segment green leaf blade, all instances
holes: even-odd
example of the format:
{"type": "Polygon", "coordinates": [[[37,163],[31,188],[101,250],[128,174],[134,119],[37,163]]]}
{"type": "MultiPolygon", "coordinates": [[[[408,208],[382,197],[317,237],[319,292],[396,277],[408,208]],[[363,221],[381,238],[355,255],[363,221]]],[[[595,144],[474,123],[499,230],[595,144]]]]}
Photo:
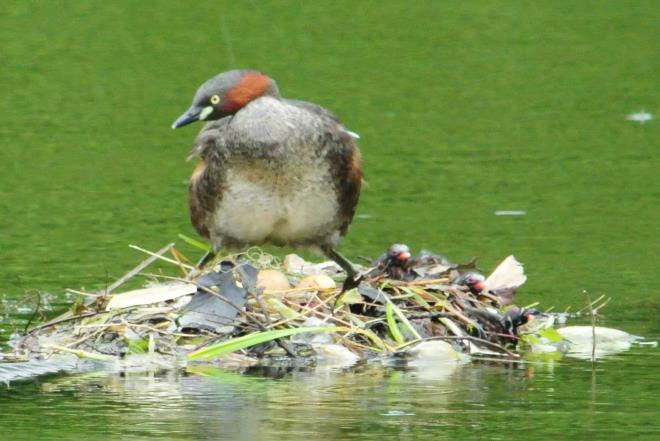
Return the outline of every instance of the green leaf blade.
{"type": "Polygon", "coordinates": [[[399,344],[405,343],[405,339],[398,326],[394,317],[394,310],[395,306],[389,300],[386,305],[386,318],[390,332],[395,341],[399,344]]]}
{"type": "Polygon", "coordinates": [[[250,334],[229,340],[200,349],[192,352],[187,355],[188,360],[211,360],[233,352],[253,346],[258,344],[293,335],[308,332],[312,333],[317,332],[333,332],[345,330],[343,327],[306,327],[302,328],[292,328],[273,330],[250,334]]]}
{"type": "Polygon", "coordinates": [[[185,242],[190,245],[201,250],[206,252],[210,252],[212,251],[211,247],[207,244],[203,242],[197,240],[183,234],[179,233],[178,236],[180,238],[185,242]]]}

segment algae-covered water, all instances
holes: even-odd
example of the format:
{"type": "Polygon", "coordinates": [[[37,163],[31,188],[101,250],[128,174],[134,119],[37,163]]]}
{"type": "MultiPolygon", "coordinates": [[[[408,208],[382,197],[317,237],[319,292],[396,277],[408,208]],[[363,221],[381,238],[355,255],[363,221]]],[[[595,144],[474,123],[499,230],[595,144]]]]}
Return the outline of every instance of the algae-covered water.
{"type": "MultiPolygon", "coordinates": [[[[276,79],[284,96],[318,102],[339,114],[350,129],[359,133],[367,182],[357,216],[341,249],[350,257],[378,255],[391,242],[407,242],[415,252],[425,247],[460,261],[476,256],[485,270],[510,253],[526,264],[529,280],[518,295],[523,304],[539,300],[542,307],[583,307],[588,295],[612,297],[601,323],[654,339],[660,338],[658,281],[660,197],[659,173],[660,3],[653,1],[487,1],[387,2],[201,1],[188,4],[162,1],[7,1],[0,15],[1,84],[0,295],[11,314],[3,313],[1,328],[7,336],[31,314],[13,308],[39,290],[56,311],[66,303],[64,288],[101,289],[144,258],[127,246],[131,242],[155,251],[182,233],[193,236],[186,209],[186,181],[194,165],[184,160],[197,127],[171,131],[171,122],[186,109],[198,84],[216,73],[238,67],[260,68],[276,79]],[[641,111],[656,117],[643,123],[625,118],[641,111]],[[504,210],[524,212],[517,216],[495,215],[504,210]]],[[[542,439],[554,434],[573,439],[658,438],[658,349],[637,347],[630,352],[598,363],[594,372],[589,363],[568,360],[521,367],[471,365],[448,374],[363,368],[351,373],[255,372],[245,376],[216,372],[210,377],[178,374],[57,376],[0,389],[0,420],[20,439],[299,439],[314,436],[327,438],[542,439]]],[[[180,249],[194,257],[196,251],[182,243],[180,249]]]]}

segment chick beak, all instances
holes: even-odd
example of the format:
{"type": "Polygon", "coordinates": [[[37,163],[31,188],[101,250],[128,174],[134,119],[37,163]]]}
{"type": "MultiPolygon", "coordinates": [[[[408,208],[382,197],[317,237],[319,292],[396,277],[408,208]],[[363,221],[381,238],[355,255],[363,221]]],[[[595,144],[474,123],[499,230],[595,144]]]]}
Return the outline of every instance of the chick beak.
{"type": "Polygon", "coordinates": [[[204,112],[205,108],[195,105],[193,105],[172,124],[172,128],[175,129],[186,125],[199,120],[202,119],[201,116],[204,112]]]}
{"type": "Polygon", "coordinates": [[[478,291],[479,292],[483,291],[485,288],[485,283],[484,281],[481,281],[477,282],[473,285],[474,289],[478,291]]]}
{"type": "Polygon", "coordinates": [[[400,252],[397,258],[400,261],[404,261],[408,260],[411,256],[410,252],[400,252]]]}

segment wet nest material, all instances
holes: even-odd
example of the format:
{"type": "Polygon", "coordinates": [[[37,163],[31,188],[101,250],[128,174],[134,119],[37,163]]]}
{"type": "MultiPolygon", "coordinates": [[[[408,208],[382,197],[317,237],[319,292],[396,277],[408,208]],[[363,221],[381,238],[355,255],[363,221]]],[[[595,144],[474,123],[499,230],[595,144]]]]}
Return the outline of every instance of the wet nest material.
{"type": "Polygon", "coordinates": [[[10,352],[2,354],[3,361],[28,361],[75,357],[143,368],[152,365],[170,368],[198,362],[246,365],[275,362],[314,363],[330,359],[349,365],[365,360],[406,358],[419,354],[436,359],[462,361],[477,357],[517,361],[525,348],[558,343],[562,340],[552,327],[556,317],[533,309],[508,305],[493,291],[474,292],[467,286],[458,282],[472,263],[462,266],[440,259],[420,260],[414,270],[406,269],[405,276],[397,280],[377,261],[362,268],[363,279],[357,288],[342,292],[343,273],[333,262],[309,263],[293,253],[281,261],[256,249],[215,260],[203,270],[198,270],[171,244],[155,253],[136,247],[149,257],[101,293],[75,292],[85,300],[75,304],[66,313],[15,338],[10,352]],[[149,273],[149,266],[156,261],[164,261],[171,265],[173,275],[149,273]],[[138,277],[145,277],[148,282],[143,289],[123,291],[124,283],[138,277]]]}

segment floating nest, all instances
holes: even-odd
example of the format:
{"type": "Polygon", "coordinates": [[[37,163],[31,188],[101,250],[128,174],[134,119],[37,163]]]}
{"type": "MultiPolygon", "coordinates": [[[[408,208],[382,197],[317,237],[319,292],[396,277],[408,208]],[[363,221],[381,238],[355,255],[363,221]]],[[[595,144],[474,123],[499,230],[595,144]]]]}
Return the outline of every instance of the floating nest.
{"type": "MultiPolygon", "coordinates": [[[[552,326],[560,316],[528,307],[502,304],[513,303],[510,291],[504,302],[494,289],[476,292],[464,283],[466,270],[475,264],[456,265],[442,258],[428,254],[393,273],[382,258],[362,268],[363,279],[356,288],[342,291],[343,273],[334,262],[310,263],[293,254],[281,261],[255,248],[241,254],[218,258],[203,270],[197,269],[171,244],[156,252],[143,250],[149,257],[101,293],[74,292],[86,301],[76,303],[63,315],[33,328],[12,340],[12,350],[0,355],[2,361],[62,360],[75,358],[143,368],[153,365],[168,368],[190,365],[197,362],[244,366],[260,363],[316,364],[329,359],[348,366],[366,360],[402,360],[422,357],[437,361],[463,362],[475,358],[516,361],[527,351],[561,352],[564,339],[552,326]],[[148,273],[148,267],[156,261],[168,262],[177,276],[148,273]],[[123,284],[137,277],[147,277],[146,288],[121,292],[123,284]]],[[[607,302],[600,298],[588,305],[594,314],[607,302]]]]}

